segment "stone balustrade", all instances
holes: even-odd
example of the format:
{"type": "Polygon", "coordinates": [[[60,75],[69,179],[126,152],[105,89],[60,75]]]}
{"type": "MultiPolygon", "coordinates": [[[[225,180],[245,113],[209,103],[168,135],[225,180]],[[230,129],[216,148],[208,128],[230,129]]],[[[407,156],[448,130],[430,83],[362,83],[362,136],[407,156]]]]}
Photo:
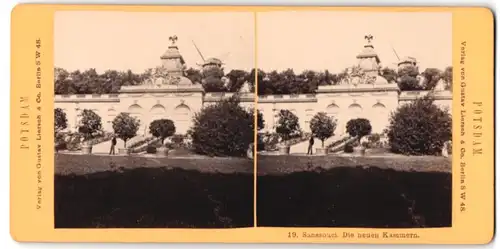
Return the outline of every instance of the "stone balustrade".
{"type": "Polygon", "coordinates": [[[235,95],[238,94],[241,102],[254,102],[255,100],[255,94],[253,93],[244,93],[224,92],[208,92],[210,93],[205,93],[203,100],[205,102],[215,102],[230,98],[235,95]]]}
{"type": "Polygon", "coordinates": [[[73,94],[71,95],[55,95],[54,99],[56,103],[59,102],[119,102],[119,94],[73,94]]]}
{"type": "Polygon", "coordinates": [[[316,102],[317,100],[316,95],[314,94],[287,94],[285,95],[260,95],[258,98],[258,102],[261,103],[277,103],[296,102],[316,102]]]}

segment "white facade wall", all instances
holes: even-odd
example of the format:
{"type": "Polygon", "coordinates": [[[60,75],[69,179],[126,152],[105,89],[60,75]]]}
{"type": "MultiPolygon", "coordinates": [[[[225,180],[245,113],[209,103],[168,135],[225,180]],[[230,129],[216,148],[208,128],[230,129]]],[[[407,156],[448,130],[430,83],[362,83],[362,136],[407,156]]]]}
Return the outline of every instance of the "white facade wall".
{"type": "MultiPolygon", "coordinates": [[[[372,125],[373,133],[381,133],[388,125],[390,113],[396,110],[399,106],[424,96],[429,92],[400,92],[396,90],[387,90],[361,89],[348,91],[336,89],[319,89],[323,91],[317,94],[279,95],[259,96],[257,108],[263,115],[265,126],[263,131],[273,132],[277,121],[278,114],[281,109],[286,109],[291,111],[299,117],[300,127],[305,132],[310,132],[309,122],[314,115],[319,112],[325,112],[337,120],[337,126],[335,134],[345,134],[345,126],[350,119],[357,118],[367,118],[372,125]]],[[[141,123],[139,134],[147,134],[149,125],[154,119],[167,118],[173,120],[176,126],[177,133],[184,134],[192,125],[191,119],[195,113],[200,111],[203,106],[216,103],[222,99],[230,97],[233,93],[215,93],[189,92],[187,93],[122,93],[118,95],[73,95],[63,96],[58,94],[55,98],[55,108],[61,108],[66,113],[68,121],[68,128],[74,130],[78,122],[78,114],[84,109],[90,109],[97,113],[102,119],[103,129],[107,131],[112,131],[111,122],[119,112],[127,112],[140,119],[141,123]]],[[[443,108],[448,108],[451,113],[452,101],[452,94],[448,91],[444,91],[435,94],[435,103],[443,108]]],[[[247,109],[253,109],[255,105],[254,94],[248,93],[242,95],[240,105],[247,109]]]]}
{"type": "MultiPolygon", "coordinates": [[[[117,95],[56,95],[55,100],[55,108],[60,108],[66,113],[68,121],[68,129],[75,132],[79,119],[79,115],[83,109],[91,109],[102,118],[103,130],[112,132],[112,121],[119,113],[124,112],[129,113],[140,120],[141,125],[137,134],[149,134],[149,124],[154,120],[164,118],[172,120],[176,127],[176,133],[180,134],[184,134],[188,131],[192,124],[192,117],[205,105],[218,102],[217,100],[232,96],[232,94],[219,94],[214,98],[210,93],[205,95],[201,92],[189,92],[181,93],[124,93],[117,95]]],[[[254,98],[252,94],[241,99],[241,105],[245,108],[249,109],[254,108],[254,98]]]]}
{"type": "MultiPolygon", "coordinates": [[[[292,111],[299,117],[300,127],[305,132],[310,132],[309,122],[314,115],[319,112],[325,112],[337,121],[337,127],[334,133],[340,135],[345,134],[345,126],[350,119],[359,118],[365,118],[369,120],[372,126],[372,133],[382,133],[389,123],[390,114],[398,108],[399,106],[424,96],[428,92],[413,92],[409,94],[413,97],[408,97],[408,92],[399,92],[397,89],[393,90],[388,90],[376,91],[372,89],[366,89],[362,91],[335,91],[319,93],[314,95],[300,95],[296,96],[284,95],[272,95],[259,97],[258,108],[263,114],[265,125],[263,132],[273,132],[274,128],[278,121],[278,112],[282,109],[286,109],[292,111]]],[[[436,94],[435,104],[443,108],[448,108],[451,112],[452,100],[452,96],[451,92],[447,91],[436,94]]]]}

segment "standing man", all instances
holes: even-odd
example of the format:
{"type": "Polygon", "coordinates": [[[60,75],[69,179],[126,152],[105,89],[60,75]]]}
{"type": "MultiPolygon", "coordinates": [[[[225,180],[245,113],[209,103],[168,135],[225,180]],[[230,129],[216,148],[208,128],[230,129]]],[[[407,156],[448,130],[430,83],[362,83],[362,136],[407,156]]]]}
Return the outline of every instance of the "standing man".
{"type": "Polygon", "coordinates": [[[111,141],[111,146],[109,154],[110,156],[111,154],[115,155],[115,147],[117,142],[116,137],[114,134],[111,141]]]}
{"type": "Polygon", "coordinates": [[[309,143],[307,155],[311,155],[313,154],[312,150],[314,143],[314,138],[312,135],[309,140],[309,143]]]}

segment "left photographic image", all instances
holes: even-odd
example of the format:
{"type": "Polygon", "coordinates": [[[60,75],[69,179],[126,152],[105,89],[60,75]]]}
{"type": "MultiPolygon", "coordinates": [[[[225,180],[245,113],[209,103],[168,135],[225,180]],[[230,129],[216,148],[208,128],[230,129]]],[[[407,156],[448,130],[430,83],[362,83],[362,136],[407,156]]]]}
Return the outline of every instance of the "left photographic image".
{"type": "Polygon", "coordinates": [[[254,226],[254,131],[255,47],[254,14],[250,12],[130,12],[107,11],[65,11],[54,14],[54,137],[55,141],[54,212],[54,228],[233,228],[254,226]]]}

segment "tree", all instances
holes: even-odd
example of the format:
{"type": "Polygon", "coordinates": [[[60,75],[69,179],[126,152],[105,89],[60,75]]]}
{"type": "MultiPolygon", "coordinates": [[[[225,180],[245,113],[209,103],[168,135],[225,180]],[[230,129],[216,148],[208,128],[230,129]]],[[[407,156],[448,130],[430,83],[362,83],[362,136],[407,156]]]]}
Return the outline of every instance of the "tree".
{"type": "Polygon", "coordinates": [[[193,84],[201,84],[203,78],[201,73],[200,70],[192,68],[190,68],[185,71],[185,73],[187,78],[191,80],[193,84]]]}
{"type": "Polygon", "coordinates": [[[421,86],[419,84],[418,80],[414,77],[407,75],[403,75],[405,76],[400,77],[398,81],[398,86],[401,91],[414,91],[423,90],[421,86]]]}
{"type": "Polygon", "coordinates": [[[453,73],[453,68],[450,66],[446,68],[442,74],[442,78],[444,81],[446,85],[445,90],[449,90],[452,91],[453,73]]]}
{"type": "Polygon", "coordinates": [[[78,129],[79,133],[80,133],[84,136],[85,140],[87,140],[91,139],[97,135],[101,130],[102,126],[101,119],[102,118],[93,111],[88,109],[84,109],[81,114],[81,118],[80,123],[78,129]]]}
{"type": "Polygon", "coordinates": [[[288,110],[280,110],[279,114],[278,123],[277,128],[276,126],[276,131],[282,139],[282,140],[286,141],[292,138],[293,135],[300,132],[300,128],[299,121],[298,117],[290,111],[288,110]]]}
{"type": "Polygon", "coordinates": [[[389,83],[393,82],[397,82],[398,74],[395,70],[387,67],[386,67],[381,70],[381,76],[385,78],[389,83]]]}
{"type": "Polygon", "coordinates": [[[447,141],[451,140],[452,130],[452,119],[450,114],[447,110],[443,110],[434,104],[432,98],[425,97],[399,107],[395,112],[391,114],[390,121],[387,131],[389,143],[392,152],[409,155],[434,155],[440,153],[443,146],[447,141]]]}
{"type": "Polygon", "coordinates": [[[131,116],[127,113],[120,113],[120,114],[116,116],[112,122],[112,127],[114,131],[114,132],[118,137],[124,141],[124,146],[126,149],[126,144],[127,140],[136,136],[138,130],[140,125],[140,121],[136,118],[131,116]]]}
{"type": "Polygon", "coordinates": [[[54,68],[54,86],[55,94],[68,94],[69,92],[70,84],[72,83],[70,78],[68,77],[70,76],[69,72],[61,68],[54,68]]]}
{"type": "Polygon", "coordinates": [[[202,71],[202,85],[205,91],[208,92],[227,92],[227,89],[222,80],[224,73],[222,68],[214,67],[210,67],[205,69],[202,71]]]}
{"type": "Polygon", "coordinates": [[[333,118],[329,116],[324,112],[319,112],[311,119],[310,123],[310,127],[312,134],[316,137],[321,140],[322,144],[322,147],[324,147],[324,141],[333,135],[333,133],[336,127],[336,123],[333,119],[333,118]]]}
{"type": "Polygon", "coordinates": [[[398,81],[397,79],[398,87],[403,91],[414,91],[423,90],[421,86],[419,84],[417,77],[419,73],[418,67],[414,66],[410,65],[412,66],[405,66],[398,69],[398,81]]]}
{"type": "Polygon", "coordinates": [[[424,81],[423,86],[424,90],[430,90],[434,89],[441,78],[442,77],[442,73],[441,70],[434,68],[426,68],[422,74],[423,78],[424,76],[424,81]]]}
{"type": "Polygon", "coordinates": [[[407,66],[401,67],[398,69],[398,76],[401,77],[405,75],[413,77],[417,77],[415,76],[419,75],[419,70],[417,66],[409,65],[411,66],[407,66]]]}
{"type": "Polygon", "coordinates": [[[241,89],[243,85],[248,79],[248,73],[242,70],[232,70],[225,76],[229,79],[229,83],[226,89],[230,92],[237,92],[241,89]]]}
{"type": "Polygon", "coordinates": [[[67,118],[65,112],[60,108],[55,108],[54,113],[54,123],[55,133],[57,133],[67,128],[67,118]]]}
{"type": "MultiPolygon", "coordinates": [[[[262,130],[265,126],[265,120],[264,122],[262,111],[261,113],[258,109],[257,112],[257,131],[262,130]]],[[[251,110],[252,117],[256,117],[253,115],[255,115],[255,111],[256,110],[252,109],[251,110]]]]}
{"type": "Polygon", "coordinates": [[[150,134],[151,134],[156,137],[161,139],[161,143],[164,144],[164,140],[168,137],[173,136],[171,135],[175,134],[176,128],[173,121],[169,119],[160,119],[158,120],[154,120],[154,121],[150,123],[149,130],[150,134]]]}
{"type": "Polygon", "coordinates": [[[346,129],[347,131],[351,137],[356,137],[359,141],[362,137],[370,134],[372,130],[372,127],[368,119],[362,118],[355,118],[357,119],[352,119],[347,122],[346,129]]]}
{"type": "Polygon", "coordinates": [[[212,156],[245,156],[249,145],[254,143],[254,116],[251,111],[247,111],[239,105],[239,100],[235,97],[216,103],[216,104],[203,107],[201,111],[195,114],[193,121],[193,125],[189,133],[192,138],[192,145],[196,153],[212,156]]]}

